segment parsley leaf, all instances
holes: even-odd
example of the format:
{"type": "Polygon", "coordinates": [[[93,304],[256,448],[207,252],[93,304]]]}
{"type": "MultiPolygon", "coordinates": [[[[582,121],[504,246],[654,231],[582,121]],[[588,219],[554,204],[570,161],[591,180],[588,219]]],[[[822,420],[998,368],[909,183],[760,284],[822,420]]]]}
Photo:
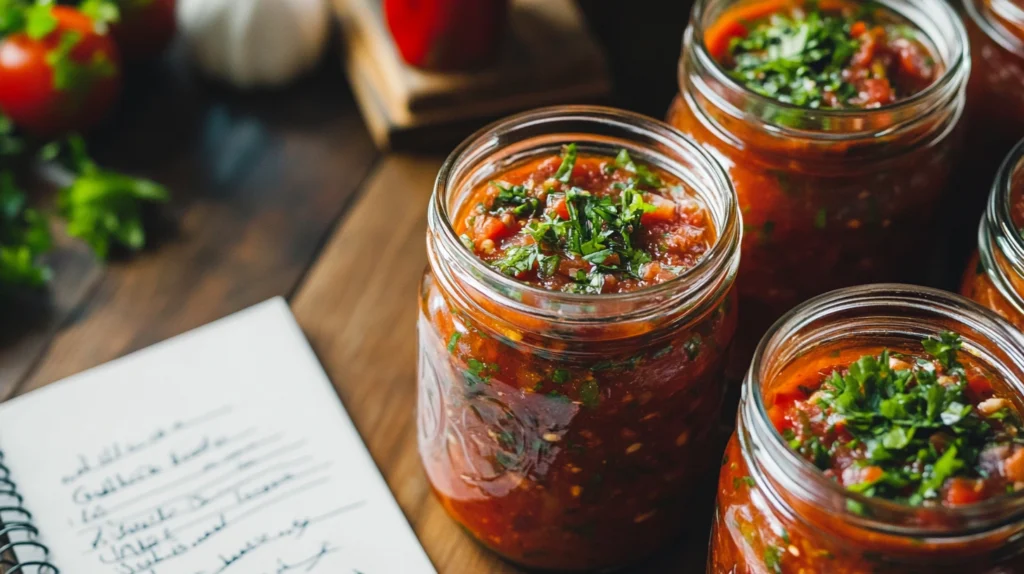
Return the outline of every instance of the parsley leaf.
{"type": "Polygon", "coordinates": [[[663,181],[647,167],[643,165],[635,163],[626,149],[621,149],[615,160],[616,166],[636,175],[639,184],[651,188],[659,188],[663,186],[663,181]]]}
{"type": "Polygon", "coordinates": [[[755,92],[796,106],[818,108],[826,105],[826,94],[831,94],[844,102],[858,95],[856,87],[844,79],[843,70],[858,50],[860,42],[849,34],[853,19],[821,14],[818,10],[810,10],[805,13],[792,16],[775,14],[755,27],[746,37],[732,39],[729,48],[730,74],[755,92]]]}
{"type": "Polygon", "coordinates": [[[554,175],[554,179],[567,184],[570,182],[573,169],[574,169],[577,157],[577,144],[571,143],[564,148],[562,163],[554,175]]]}
{"type": "Polygon", "coordinates": [[[44,38],[55,30],[58,26],[58,22],[56,18],[52,13],[52,2],[37,2],[24,8],[24,24],[25,32],[32,40],[39,40],[44,38]]]}
{"type": "Polygon", "coordinates": [[[68,219],[68,234],[81,239],[90,246],[99,258],[106,258],[112,245],[118,245],[133,251],[139,251],[145,244],[146,236],[142,222],[142,205],[149,203],[163,203],[169,200],[167,189],[156,183],[101,169],[87,157],[84,142],[80,136],[71,136],[67,143],[79,175],[72,184],[59,192],[58,207],[62,215],[68,219]]]}
{"type": "Polygon", "coordinates": [[[1020,416],[1008,410],[1005,417],[983,416],[976,412],[969,396],[964,368],[957,357],[962,345],[960,335],[945,331],[939,337],[922,340],[925,356],[914,356],[884,351],[879,356],[866,355],[827,376],[814,394],[822,418],[844,429],[841,443],[837,435],[811,430],[809,419],[783,435],[791,448],[823,470],[832,469],[837,460],[857,460],[857,465],[878,467],[868,480],[846,486],[852,491],[915,505],[938,498],[947,479],[957,476],[985,476],[978,466],[981,452],[989,446],[1011,442],[1020,432],[1020,416]],[[850,450],[835,460],[837,449],[850,450]]]}
{"type": "Polygon", "coordinates": [[[33,210],[26,208],[26,198],[23,192],[16,187],[12,173],[5,171],[0,173],[0,290],[13,286],[36,288],[41,287],[49,280],[51,270],[39,261],[39,257],[50,250],[52,244],[50,232],[45,217],[33,210]]]}

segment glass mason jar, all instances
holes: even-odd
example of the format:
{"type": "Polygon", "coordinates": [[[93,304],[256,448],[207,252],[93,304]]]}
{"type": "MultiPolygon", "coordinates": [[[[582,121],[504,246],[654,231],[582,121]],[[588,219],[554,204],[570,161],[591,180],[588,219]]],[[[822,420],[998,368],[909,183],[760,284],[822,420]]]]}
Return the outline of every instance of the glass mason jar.
{"type": "Polygon", "coordinates": [[[536,568],[578,570],[620,566],[653,551],[683,525],[688,492],[718,458],[716,433],[723,406],[725,356],[737,324],[732,286],[738,265],[740,225],[734,192],[723,169],[700,147],[666,124],[635,114],[599,107],[557,107],[521,114],[483,129],[456,149],[441,168],[429,208],[427,243],[429,265],[420,287],[419,446],[428,479],[447,512],[482,543],[507,559],[536,568]],[[552,155],[573,141],[582,153],[614,156],[623,147],[635,158],[680,178],[704,201],[718,238],[698,265],[665,283],[625,294],[580,295],[539,289],[502,275],[480,261],[457,237],[450,220],[477,185],[529,160],[552,155]]]}
{"type": "Polygon", "coordinates": [[[966,32],[958,16],[944,0],[882,0],[877,4],[901,14],[925,34],[942,64],[942,75],[928,88],[894,104],[872,109],[812,109],[797,107],[757,94],[732,78],[714,59],[705,45],[704,34],[729,9],[765,0],[697,0],[685,37],[679,69],[680,92],[668,112],[668,121],[712,151],[726,167],[737,191],[743,219],[742,261],[737,284],[745,328],[737,335],[737,356],[744,370],[754,346],[771,323],[789,309],[810,297],[840,287],[879,281],[917,281],[927,273],[933,237],[928,234],[951,172],[970,65],[966,32]]]}
{"type": "Polygon", "coordinates": [[[961,291],[966,296],[995,311],[1020,329],[1024,331],[1024,241],[1020,230],[1024,225],[1024,142],[1022,139],[1006,158],[997,175],[990,194],[987,210],[979,228],[978,237],[978,250],[965,271],[961,291]]]}
{"type": "Polygon", "coordinates": [[[964,0],[965,20],[970,39],[973,67],[968,88],[968,141],[972,144],[968,149],[969,161],[963,162],[970,183],[987,186],[1004,156],[1024,134],[1024,7],[1015,0],[964,0]]]}
{"type": "Polygon", "coordinates": [[[988,310],[960,296],[933,289],[903,285],[883,284],[842,289],[813,299],[791,311],[771,328],[759,345],[744,384],[736,431],[729,443],[722,463],[708,572],[779,573],[825,572],[847,574],[973,573],[978,574],[1019,572],[1024,565],[1024,493],[1011,494],[963,507],[913,507],[848,491],[791,449],[771,421],[766,404],[774,390],[784,383],[783,371],[808,365],[843,347],[884,346],[891,348],[920,348],[920,341],[950,329],[962,335],[965,350],[1008,385],[1020,405],[1024,400],[1024,345],[1011,327],[988,310]]]}

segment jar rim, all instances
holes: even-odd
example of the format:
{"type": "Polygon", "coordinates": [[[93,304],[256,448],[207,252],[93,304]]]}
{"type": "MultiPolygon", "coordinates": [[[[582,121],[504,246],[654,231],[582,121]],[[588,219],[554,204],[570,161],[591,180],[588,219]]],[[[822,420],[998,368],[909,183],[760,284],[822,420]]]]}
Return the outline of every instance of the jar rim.
{"type": "Polygon", "coordinates": [[[1003,267],[997,260],[993,248],[997,249],[1008,261],[1013,272],[1024,278],[1024,237],[1014,222],[1012,213],[1013,185],[1014,176],[1024,168],[1024,138],[1012,148],[1002,162],[993,181],[985,214],[979,227],[979,257],[986,272],[998,290],[1020,313],[1024,314],[1024,299],[1012,286],[1003,267]]]}
{"type": "MultiPolygon", "coordinates": [[[[738,200],[732,182],[724,168],[714,156],[693,140],[672,126],[641,114],[604,106],[584,105],[567,105],[541,108],[517,114],[497,121],[479,130],[459,144],[444,161],[436,178],[428,214],[429,227],[447,248],[446,254],[496,288],[483,288],[486,292],[502,295],[502,302],[522,312],[564,318],[567,309],[578,308],[587,310],[580,315],[591,315],[590,319],[599,318],[592,313],[594,305],[630,301],[675,293],[681,289],[692,296],[706,288],[708,276],[725,266],[733,276],[738,262],[741,230],[738,200]],[[719,209],[715,242],[696,264],[669,281],[625,293],[591,294],[569,293],[537,287],[504,275],[482,261],[463,244],[454,228],[447,199],[450,191],[462,182],[459,171],[467,167],[466,162],[486,160],[490,153],[481,153],[480,146],[491,146],[492,151],[500,149],[502,134],[517,129],[537,131],[552,136],[567,132],[543,130],[561,122],[568,122],[604,124],[651,136],[659,144],[686,154],[712,179],[712,183],[726,199],[719,209]],[[523,301],[524,297],[508,295],[516,293],[554,302],[553,307],[561,310],[548,313],[523,301]]],[[[584,137],[587,132],[575,132],[570,135],[584,137]]]]}
{"type": "MultiPolygon", "coordinates": [[[[924,89],[896,102],[875,108],[809,108],[785,102],[757,93],[731,76],[711,54],[704,39],[705,21],[709,11],[721,3],[737,3],[745,0],[696,0],[691,16],[690,24],[684,36],[684,53],[687,42],[694,47],[693,51],[699,66],[710,73],[715,81],[766,109],[776,109],[782,112],[809,114],[825,123],[831,120],[848,120],[852,118],[881,118],[892,116],[913,118],[922,115],[913,111],[936,100],[946,100],[951,92],[956,93],[965,88],[970,66],[970,44],[964,24],[953,8],[944,0],[919,0],[922,8],[934,10],[935,17],[943,19],[941,23],[950,26],[955,38],[945,39],[926,33],[921,24],[905,15],[917,28],[927,35],[930,42],[941,52],[943,47],[953,52],[945,63],[942,75],[924,89]]],[[[795,128],[772,122],[772,128],[783,133],[798,133],[802,138],[817,136],[825,140],[864,135],[856,132],[831,132],[826,130],[795,128]]],[[[891,7],[895,0],[879,0],[878,4],[903,15],[901,11],[891,7]]],[[[714,103],[726,109],[735,108],[719,96],[714,103]]],[[[733,115],[743,111],[732,109],[733,115]]]]}
{"type": "MultiPolygon", "coordinates": [[[[894,535],[938,538],[961,537],[998,528],[1024,517],[1024,491],[1009,493],[969,505],[924,507],[908,505],[851,491],[827,477],[813,464],[792,450],[771,421],[762,391],[766,381],[762,380],[772,355],[784,342],[791,342],[802,328],[833,314],[852,310],[858,305],[878,305],[895,311],[913,309],[962,322],[978,332],[988,342],[1006,353],[1018,371],[1024,371],[1024,338],[1006,321],[990,310],[962,296],[929,287],[899,284],[873,284],[840,289],[819,296],[800,304],[778,320],[761,339],[745,378],[740,416],[744,424],[754,424],[759,434],[758,444],[783,474],[792,477],[799,473],[801,481],[809,476],[810,482],[793,483],[805,490],[804,495],[823,504],[835,504],[834,512],[842,513],[858,526],[870,530],[894,535]],[[945,519],[936,523],[959,525],[954,528],[920,526],[914,521],[922,510],[945,519]],[[854,501],[870,511],[860,514],[849,513],[845,501],[854,501]],[[895,517],[891,520],[879,520],[877,516],[895,517]]],[[[1024,381],[1013,379],[1008,382],[1024,397],[1024,381]]]]}
{"type": "Polygon", "coordinates": [[[986,10],[980,7],[977,0],[964,0],[963,4],[966,12],[971,19],[982,31],[988,37],[1010,52],[1020,55],[1024,55],[1024,41],[1007,29],[1006,25],[997,18],[993,18],[990,13],[994,12],[1020,23],[1024,27],[1024,9],[1009,0],[997,0],[1003,11],[991,6],[986,10]]]}

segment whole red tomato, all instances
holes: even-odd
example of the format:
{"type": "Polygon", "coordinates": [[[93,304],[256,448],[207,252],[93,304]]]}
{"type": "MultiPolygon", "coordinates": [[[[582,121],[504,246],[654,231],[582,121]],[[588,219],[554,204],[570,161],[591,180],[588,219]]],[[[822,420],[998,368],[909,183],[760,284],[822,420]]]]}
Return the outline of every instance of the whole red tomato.
{"type": "Polygon", "coordinates": [[[174,37],[176,30],[175,8],[177,0],[118,0],[120,11],[120,21],[112,25],[112,32],[122,55],[125,61],[136,62],[147,60],[159,55],[168,45],[174,37]]]}
{"type": "Polygon", "coordinates": [[[508,0],[384,0],[385,17],[398,50],[405,61],[415,67],[443,70],[455,70],[471,68],[485,64],[495,56],[501,44],[508,10],[508,0]]]}
{"type": "Polygon", "coordinates": [[[39,137],[50,137],[70,131],[84,130],[95,125],[105,116],[117,99],[120,89],[120,59],[115,43],[110,36],[99,33],[93,20],[73,7],[55,6],[50,10],[56,21],[55,28],[43,37],[35,39],[25,32],[14,33],[0,39],[0,108],[21,130],[39,137]]]}

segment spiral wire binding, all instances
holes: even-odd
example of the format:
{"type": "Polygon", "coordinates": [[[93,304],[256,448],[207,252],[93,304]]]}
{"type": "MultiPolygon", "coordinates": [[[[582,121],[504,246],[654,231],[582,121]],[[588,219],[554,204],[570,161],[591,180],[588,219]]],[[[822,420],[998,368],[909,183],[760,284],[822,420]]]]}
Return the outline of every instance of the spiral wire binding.
{"type": "Polygon", "coordinates": [[[14,503],[0,504],[0,516],[14,514],[18,515],[18,520],[5,522],[0,519],[0,570],[5,574],[27,574],[32,571],[38,574],[59,574],[59,570],[48,561],[49,549],[43,544],[35,540],[39,536],[39,532],[32,522],[32,514],[25,508],[22,495],[18,493],[17,485],[10,479],[10,470],[4,463],[4,453],[0,450],[0,500],[12,501],[14,503]],[[44,560],[21,561],[17,562],[5,557],[19,547],[34,547],[42,552],[44,560]],[[30,539],[19,541],[11,541],[7,535],[14,532],[25,532],[30,539]],[[28,568],[35,567],[34,571],[28,568]]]}

